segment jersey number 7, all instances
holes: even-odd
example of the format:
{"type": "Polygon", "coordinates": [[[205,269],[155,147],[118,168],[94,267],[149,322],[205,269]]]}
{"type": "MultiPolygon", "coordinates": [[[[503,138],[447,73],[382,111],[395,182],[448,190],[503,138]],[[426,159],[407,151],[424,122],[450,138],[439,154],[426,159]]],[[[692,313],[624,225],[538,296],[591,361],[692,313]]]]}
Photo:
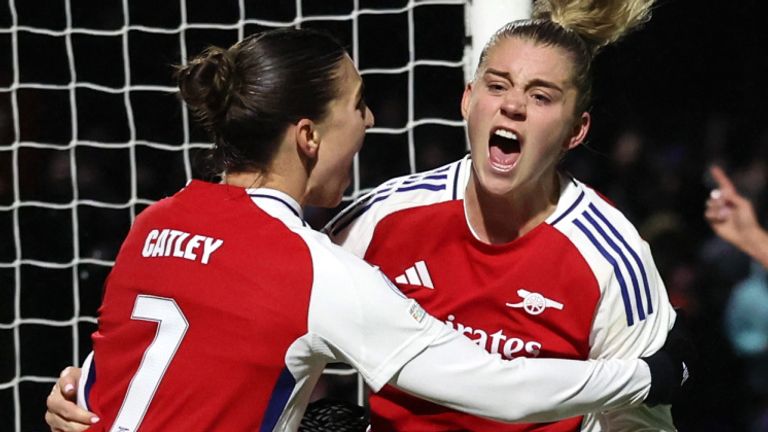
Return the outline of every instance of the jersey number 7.
{"type": "Polygon", "coordinates": [[[157,331],[154,339],[145,351],[140,365],[133,377],[116,419],[110,431],[115,432],[133,432],[139,427],[150,403],[188,328],[189,323],[174,299],[144,295],[137,295],[131,318],[135,320],[153,321],[158,323],[157,331]]]}

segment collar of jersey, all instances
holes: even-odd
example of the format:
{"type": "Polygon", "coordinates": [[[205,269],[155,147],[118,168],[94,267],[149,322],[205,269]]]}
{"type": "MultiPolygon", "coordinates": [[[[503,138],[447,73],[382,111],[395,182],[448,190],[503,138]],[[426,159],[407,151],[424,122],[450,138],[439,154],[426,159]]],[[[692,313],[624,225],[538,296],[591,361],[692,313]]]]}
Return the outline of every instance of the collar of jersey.
{"type": "Polygon", "coordinates": [[[303,210],[297,201],[289,195],[276,189],[266,188],[250,188],[245,191],[257,205],[263,210],[272,216],[284,220],[289,213],[300,221],[304,226],[306,224],[303,219],[303,210]]]}
{"type": "MultiPolygon", "coordinates": [[[[557,173],[560,186],[560,194],[555,211],[543,222],[550,225],[554,225],[568,215],[581,201],[584,194],[582,186],[569,174],[558,171],[557,173]]],[[[460,162],[460,166],[455,175],[459,176],[456,180],[460,186],[458,189],[458,199],[462,200],[466,225],[474,238],[482,243],[477,233],[469,222],[464,193],[468,185],[472,168],[472,163],[470,155],[466,155],[460,162]]]]}

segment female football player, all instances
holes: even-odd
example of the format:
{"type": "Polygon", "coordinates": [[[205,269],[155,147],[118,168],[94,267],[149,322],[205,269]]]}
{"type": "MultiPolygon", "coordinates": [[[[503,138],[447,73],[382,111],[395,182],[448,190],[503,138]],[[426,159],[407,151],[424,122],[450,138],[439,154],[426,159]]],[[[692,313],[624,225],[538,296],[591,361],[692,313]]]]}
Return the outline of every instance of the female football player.
{"type": "MultiPolygon", "coordinates": [[[[511,22],[497,32],[485,47],[473,80],[466,86],[461,104],[470,143],[471,155],[448,166],[388,181],[340,214],[327,228],[334,241],[380,268],[408,296],[418,301],[427,311],[489,351],[510,359],[519,357],[589,359],[643,357],[661,347],[676,318],[647,245],[627,219],[595,191],[557,168],[566,153],[583,142],[590,127],[591,63],[600,48],[615,41],[648,19],[652,0],[541,0],[534,4],[534,19],[511,22]]],[[[413,397],[394,388],[388,387],[371,397],[372,431],[569,431],[609,429],[613,431],[674,430],[669,407],[643,407],[568,419],[547,425],[504,425],[475,418],[413,397]]]]}
{"type": "Polygon", "coordinates": [[[337,206],[348,183],[351,164],[374,117],[363,101],[361,77],[342,48],[329,37],[310,30],[285,29],[252,36],[225,50],[212,48],[177,71],[180,95],[213,137],[212,163],[224,175],[221,185],[193,180],[181,191],[141,212],[123,244],[106,286],[91,355],[84,366],[78,394],[91,413],[68,406],[58,389],[69,395],[75,394],[66,376],[52,391],[46,418],[53,430],[81,430],[84,426],[72,422],[99,419],[90,430],[296,430],[312,390],[327,362],[347,362],[356,368],[374,391],[389,383],[401,390],[459,410],[504,421],[550,421],[598,409],[668,401],[680,384],[681,362],[674,350],[642,360],[577,361],[546,359],[505,361],[486,352],[423,311],[416,301],[405,297],[379,271],[330,242],[327,236],[311,229],[302,219],[302,206],[337,206]]]}

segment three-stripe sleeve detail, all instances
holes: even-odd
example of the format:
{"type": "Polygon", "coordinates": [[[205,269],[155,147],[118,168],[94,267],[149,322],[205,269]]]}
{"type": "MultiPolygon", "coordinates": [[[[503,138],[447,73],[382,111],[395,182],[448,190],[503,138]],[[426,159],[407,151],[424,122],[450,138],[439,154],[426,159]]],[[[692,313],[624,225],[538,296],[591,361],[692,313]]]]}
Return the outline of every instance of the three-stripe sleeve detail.
{"type": "Polygon", "coordinates": [[[442,191],[446,189],[446,182],[449,175],[445,172],[451,167],[443,167],[441,169],[408,177],[401,183],[397,186],[389,184],[373,193],[366,198],[360,201],[337,219],[331,226],[331,234],[336,235],[365,213],[375,204],[390,197],[395,194],[417,190],[438,191],[442,191]]]}
{"type": "Polygon", "coordinates": [[[628,326],[632,326],[636,321],[644,321],[648,315],[653,314],[653,307],[647,273],[638,252],[633,249],[619,231],[594,204],[589,204],[588,209],[583,211],[578,217],[573,220],[574,225],[581,231],[598,251],[603,258],[613,267],[614,273],[620,289],[628,326]]]}
{"type": "MultiPolygon", "coordinates": [[[[632,248],[629,245],[621,234],[593,204],[590,204],[590,208],[595,214],[608,228],[616,239],[617,238],[628,252],[636,265],[642,278],[642,280],[645,290],[646,298],[648,303],[647,308],[648,306],[647,312],[649,315],[653,313],[653,307],[651,299],[650,286],[644,264],[636,251],[632,248]]],[[[638,297],[641,295],[637,292],[638,297]]]]}
{"type": "Polygon", "coordinates": [[[600,243],[589,229],[578,219],[574,219],[573,223],[582,231],[598,250],[601,254],[612,266],[615,274],[620,285],[621,293],[627,318],[627,325],[631,327],[634,323],[634,319],[628,294],[626,285],[621,272],[615,259],[600,243]]]}

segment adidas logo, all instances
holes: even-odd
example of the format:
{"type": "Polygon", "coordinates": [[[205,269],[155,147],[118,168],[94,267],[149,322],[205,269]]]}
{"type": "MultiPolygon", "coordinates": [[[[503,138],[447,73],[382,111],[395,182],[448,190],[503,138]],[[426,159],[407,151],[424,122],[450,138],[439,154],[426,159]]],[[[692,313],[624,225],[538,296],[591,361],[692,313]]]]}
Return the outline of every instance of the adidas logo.
{"type": "Polygon", "coordinates": [[[434,289],[433,283],[424,261],[418,261],[412,266],[406,269],[404,274],[399,275],[395,278],[395,282],[402,284],[408,284],[416,286],[422,286],[430,289],[434,289]]]}

